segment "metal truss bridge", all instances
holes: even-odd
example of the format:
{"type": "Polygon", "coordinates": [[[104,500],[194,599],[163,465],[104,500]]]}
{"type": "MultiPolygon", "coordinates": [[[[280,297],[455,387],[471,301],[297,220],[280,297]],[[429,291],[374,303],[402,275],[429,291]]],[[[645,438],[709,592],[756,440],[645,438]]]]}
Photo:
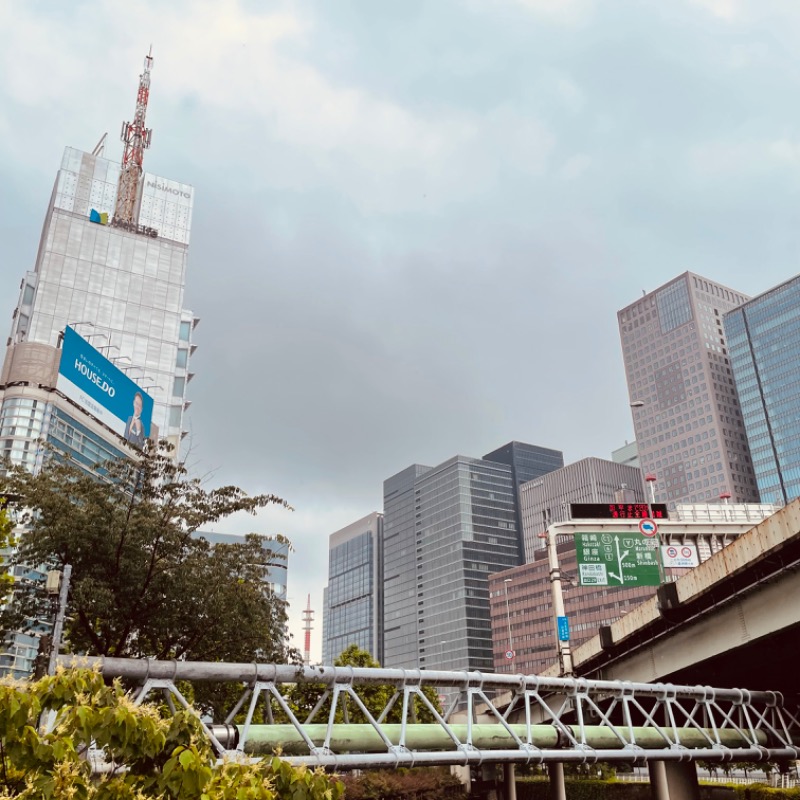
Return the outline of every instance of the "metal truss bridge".
{"type": "Polygon", "coordinates": [[[164,698],[170,709],[191,708],[177,683],[222,682],[242,689],[222,724],[201,724],[219,757],[247,758],[278,752],[288,762],[337,770],[431,765],[532,764],[615,762],[768,761],[786,762],[800,759],[800,713],[777,692],[656,684],[472,672],[165,661],[60,656],[60,665],[98,667],[107,678],[118,677],[136,685],[135,703],[164,698]],[[293,710],[292,694],[304,685],[318,687],[313,708],[301,716],[293,710]],[[429,687],[448,696],[447,709],[441,710],[423,692],[429,687]],[[375,688],[386,686],[384,707],[375,710],[375,688]],[[423,708],[432,722],[421,724],[416,719],[423,708]],[[368,708],[363,699],[366,691],[372,695],[368,708]],[[352,716],[366,721],[361,724],[349,723],[352,716]]]}

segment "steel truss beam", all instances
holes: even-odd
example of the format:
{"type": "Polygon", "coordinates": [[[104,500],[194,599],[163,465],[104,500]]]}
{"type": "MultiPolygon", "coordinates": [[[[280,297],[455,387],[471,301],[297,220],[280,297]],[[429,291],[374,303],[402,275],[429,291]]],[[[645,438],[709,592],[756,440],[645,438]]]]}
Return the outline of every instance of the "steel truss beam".
{"type": "Polygon", "coordinates": [[[175,683],[215,681],[239,684],[243,691],[222,725],[202,725],[218,756],[253,757],[280,750],[288,762],[339,769],[443,764],[524,763],[621,761],[639,763],[650,761],[779,761],[800,759],[800,715],[776,692],[518,675],[504,675],[470,672],[135,660],[131,659],[59,657],[63,666],[95,666],[108,678],[121,677],[139,684],[135,702],[142,703],[154,692],[161,692],[173,713],[176,705],[192,709],[175,683]],[[295,684],[317,684],[323,689],[319,700],[304,720],[296,717],[286,696],[295,684]],[[374,717],[359,695],[359,688],[389,686],[389,701],[374,717]],[[453,697],[442,714],[422,691],[430,686],[453,697]],[[416,723],[415,707],[425,708],[436,721],[425,725],[416,723]],[[360,725],[349,724],[349,716],[356,708],[367,722],[360,725]],[[269,724],[253,724],[258,707],[269,724]],[[391,711],[399,712],[399,723],[387,723],[391,711]],[[319,720],[327,700],[330,704],[326,720],[319,720]],[[244,712],[242,725],[233,721],[244,712]]]}

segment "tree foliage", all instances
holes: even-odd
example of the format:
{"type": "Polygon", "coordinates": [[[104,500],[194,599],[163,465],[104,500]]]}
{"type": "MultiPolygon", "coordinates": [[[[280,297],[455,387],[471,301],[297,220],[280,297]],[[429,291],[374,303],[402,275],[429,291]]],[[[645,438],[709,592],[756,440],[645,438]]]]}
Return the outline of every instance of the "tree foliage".
{"type": "Polygon", "coordinates": [[[10,564],[10,554],[15,542],[13,534],[14,525],[4,505],[0,504],[0,607],[4,603],[13,586],[14,580],[9,568],[10,564]]]}
{"type": "Polygon", "coordinates": [[[215,756],[201,732],[199,720],[192,712],[181,711],[169,718],[162,717],[156,707],[147,705],[135,706],[118,683],[106,685],[99,673],[88,670],[63,671],[33,683],[0,682],[0,797],[25,799],[74,798],[82,800],[144,800],[151,797],[168,800],[341,800],[342,785],[319,772],[312,772],[303,767],[295,768],[275,757],[255,764],[232,762],[215,768],[215,756]],[[91,774],[90,748],[103,751],[108,770],[99,777],[91,774]],[[39,719],[45,708],[57,712],[56,727],[49,734],[39,729],[39,719]]]}
{"type": "MultiPolygon", "coordinates": [[[[19,506],[30,510],[22,521],[27,525],[15,558],[19,563],[59,568],[72,564],[72,579],[65,630],[65,648],[77,653],[123,657],[185,658],[197,660],[287,660],[283,636],[286,618],[285,604],[274,596],[265,579],[270,566],[283,556],[269,545],[271,541],[251,534],[244,543],[212,546],[192,534],[237,512],[255,512],[266,505],[287,503],[274,495],[249,496],[236,485],[207,490],[198,479],[188,478],[185,466],[175,463],[164,449],[147,448],[139,461],[123,460],[102,465],[103,480],[71,463],[52,457],[36,476],[16,468],[4,480],[3,490],[19,495],[19,506]]],[[[32,620],[41,614],[34,586],[29,586],[17,604],[32,620]]]]}

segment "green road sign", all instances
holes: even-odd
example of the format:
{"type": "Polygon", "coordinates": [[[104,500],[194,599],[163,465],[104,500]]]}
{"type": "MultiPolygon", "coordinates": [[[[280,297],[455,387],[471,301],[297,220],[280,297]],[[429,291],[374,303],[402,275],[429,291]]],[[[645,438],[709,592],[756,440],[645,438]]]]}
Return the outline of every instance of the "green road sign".
{"type": "Polygon", "coordinates": [[[637,586],[659,586],[658,542],[657,538],[647,537],[637,532],[624,533],[579,533],[575,534],[579,581],[582,586],[628,587],[637,586]]]}

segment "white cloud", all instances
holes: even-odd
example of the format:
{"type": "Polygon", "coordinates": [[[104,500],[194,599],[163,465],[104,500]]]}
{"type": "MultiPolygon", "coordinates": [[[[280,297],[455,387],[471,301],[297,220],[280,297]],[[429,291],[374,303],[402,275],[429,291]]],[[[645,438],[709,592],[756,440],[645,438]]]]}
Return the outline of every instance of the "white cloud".
{"type": "Polygon", "coordinates": [[[585,21],[589,16],[594,6],[594,0],[510,0],[515,4],[534,14],[562,24],[575,24],[585,21]]]}
{"type": "Polygon", "coordinates": [[[768,150],[771,155],[779,161],[791,164],[793,166],[800,166],[800,142],[790,140],[783,137],[783,139],[772,141],[768,146],[768,150]]]}
{"type": "Polygon", "coordinates": [[[690,4],[703,9],[717,18],[730,22],[740,17],[744,10],[742,3],[738,0],[689,0],[690,4]]]}
{"type": "Polygon", "coordinates": [[[583,110],[586,102],[585,94],[577,84],[567,76],[561,75],[556,80],[556,89],[557,95],[564,106],[573,113],[578,113],[583,110]]]}
{"type": "Polygon", "coordinates": [[[575,180],[581,177],[591,165],[592,161],[590,157],[583,153],[579,153],[572,156],[565,161],[559,171],[559,175],[563,180],[570,181],[575,180]]]}
{"type": "Polygon", "coordinates": [[[741,174],[770,171],[778,166],[800,167],[800,142],[787,138],[782,138],[770,141],[761,140],[733,141],[718,140],[697,145],[690,149],[690,162],[698,174],[741,174]]]}
{"type": "Polygon", "coordinates": [[[689,161],[696,172],[703,174],[720,173],[737,171],[743,163],[747,163],[751,148],[748,144],[740,142],[715,141],[694,145],[689,152],[689,161]]]}

